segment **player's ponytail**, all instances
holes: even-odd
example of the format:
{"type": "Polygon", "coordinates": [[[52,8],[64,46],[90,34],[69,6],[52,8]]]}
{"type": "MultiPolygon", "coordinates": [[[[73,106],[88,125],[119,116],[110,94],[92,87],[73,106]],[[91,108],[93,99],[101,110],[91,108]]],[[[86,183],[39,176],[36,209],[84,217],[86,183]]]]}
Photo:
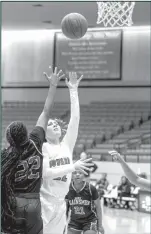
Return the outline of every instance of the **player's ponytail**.
{"type": "Polygon", "coordinates": [[[13,207],[17,206],[16,205],[16,201],[15,196],[13,189],[13,185],[12,181],[16,168],[18,162],[19,154],[15,148],[9,147],[8,149],[4,149],[1,154],[1,200],[1,222],[2,232],[12,232],[10,231],[14,230],[16,221],[14,212],[13,207]]]}
{"type": "Polygon", "coordinates": [[[16,199],[15,197],[13,183],[14,185],[14,177],[16,169],[18,163],[24,147],[28,141],[27,132],[26,128],[24,124],[20,122],[13,122],[7,127],[6,134],[7,141],[8,141],[10,145],[11,146],[6,149],[2,150],[1,155],[1,226],[2,232],[8,232],[8,233],[21,231],[19,227],[17,230],[16,223],[18,219],[15,218],[15,212],[14,212],[16,205],[16,199]]]}

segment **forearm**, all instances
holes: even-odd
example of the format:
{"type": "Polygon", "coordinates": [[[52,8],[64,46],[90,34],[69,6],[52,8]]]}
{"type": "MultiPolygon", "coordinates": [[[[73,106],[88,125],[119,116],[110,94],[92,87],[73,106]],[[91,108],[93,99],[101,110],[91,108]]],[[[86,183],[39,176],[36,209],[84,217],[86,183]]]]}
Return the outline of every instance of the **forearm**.
{"type": "Polygon", "coordinates": [[[151,182],[149,180],[141,178],[134,172],[132,170],[126,163],[122,158],[120,155],[119,160],[119,161],[123,169],[126,176],[132,184],[133,184],[141,188],[142,189],[149,191],[151,191],[151,182]]]}
{"type": "Polygon", "coordinates": [[[43,112],[45,112],[46,115],[50,117],[51,112],[54,101],[54,97],[56,92],[56,86],[54,86],[51,84],[49,88],[48,94],[45,102],[43,112]]]}
{"type": "Polygon", "coordinates": [[[98,220],[98,225],[101,226],[102,226],[102,210],[100,205],[96,207],[96,212],[98,220]]]}
{"type": "Polygon", "coordinates": [[[71,111],[71,117],[70,117],[71,119],[75,118],[80,119],[80,112],[79,101],[78,92],[78,88],[70,88],[69,91],[70,95],[71,111]]]}
{"type": "Polygon", "coordinates": [[[119,161],[127,178],[128,178],[131,183],[135,184],[137,181],[138,177],[134,171],[133,173],[133,171],[123,159],[120,155],[119,160],[119,161]]]}
{"type": "Polygon", "coordinates": [[[66,134],[63,140],[69,147],[72,152],[74,147],[75,147],[76,139],[77,141],[78,132],[80,117],[80,109],[79,105],[78,90],[77,88],[70,88],[69,90],[70,94],[71,110],[71,114],[69,123],[66,134]]]}
{"type": "Polygon", "coordinates": [[[68,165],[64,165],[53,168],[48,168],[42,171],[44,171],[43,177],[46,178],[52,178],[52,179],[57,177],[67,175],[65,174],[72,173],[74,170],[75,172],[75,169],[74,164],[70,164],[68,165]]]}

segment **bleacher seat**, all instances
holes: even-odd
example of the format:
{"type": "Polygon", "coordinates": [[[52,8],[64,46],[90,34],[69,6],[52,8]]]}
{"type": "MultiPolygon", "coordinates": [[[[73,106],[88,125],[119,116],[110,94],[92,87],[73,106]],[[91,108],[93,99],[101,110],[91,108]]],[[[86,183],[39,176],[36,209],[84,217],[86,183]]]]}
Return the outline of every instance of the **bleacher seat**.
{"type": "MultiPolygon", "coordinates": [[[[128,144],[128,149],[125,156],[126,156],[125,160],[131,162],[148,162],[151,151],[150,147],[150,123],[149,116],[151,116],[150,111],[150,103],[145,102],[139,103],[141,102],[115,102],[117,103],[109,102],[93,102],[88,105],[80,105],[80,120],[79,133],[77,141],[75,148],[75,155],[79,155],[83,150],[85,150],[92,155],[91,156],[100,160],[112,161],[112,159],[107,152],[111,149],[119,146],[124,149],[125,145],[128,144]]],[[[5,145],[5,130],[7,125],[12,121],[16,120],[20,120],[24,122],[27,126],[29,131],[31,131],[36,122],[38,117],[43,109],[43,102],[19,102],[5,102],[2,107],[2,145],[5,145]]],[[[52,112],[51,118],[62,118],[66,121],[68,121],[70,117],[70,103],[55,103],[52,112]]]]}

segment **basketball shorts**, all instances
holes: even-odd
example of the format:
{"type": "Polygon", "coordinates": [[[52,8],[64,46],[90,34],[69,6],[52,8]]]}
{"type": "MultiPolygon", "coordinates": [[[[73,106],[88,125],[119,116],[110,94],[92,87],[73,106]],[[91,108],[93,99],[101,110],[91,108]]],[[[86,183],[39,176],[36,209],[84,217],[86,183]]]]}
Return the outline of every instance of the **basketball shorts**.
{"type": "Polygon", "coordinates": [[[96,218],[92,219],[94,220],[89,221],[85,220],[82,224],[82,222],[79,222],[72,220],[71,219],[68,225],[68,229],[71,229],[79,231],[85,231],[92,230],[97,232],[98,230],[98,223],[96,218]]]}
{"type": "Polygon", "coordinates": [[[16,203],[17,201],[15,212],[16,210],[15,215],[18,220],[21,220],[16,225],[22,229],[24,234],[43,234],[43,223],[41,215],[41,206],[39,194],[17,194],[16,197],[16,203]]]}
{"type": "Polygon", "coordinates": [[[64,229],[66,224],[66,204],[64,200],[60,201],[58,200],[60,199],[53,199],[53,197],[51,203],[49,200],[49,202],[42,197],[41,198],[42,211],[43,225],[43,233],[46,234],[63,234],[64,229]]]}

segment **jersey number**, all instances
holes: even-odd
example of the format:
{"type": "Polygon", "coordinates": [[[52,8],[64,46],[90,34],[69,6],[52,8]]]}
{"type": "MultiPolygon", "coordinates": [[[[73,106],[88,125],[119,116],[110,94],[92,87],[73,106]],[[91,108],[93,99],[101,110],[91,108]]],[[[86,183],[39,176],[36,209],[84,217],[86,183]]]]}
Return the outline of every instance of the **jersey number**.
{"type": "Polygon", "coordinates": [[[15,177],[15,182],[18,182],[24,179],[38,179],[39,177],[39,172],[35,172],[40,168],[40,157],[38,156],[33,156],[28,159],[29,160],[24,160],[20,161],[20,162],[17,168],[20,168],[20,170],[16,172],[15,177]]]}
{"type": "Polygon", "coordinates": [[[59,180],[65,182],[67,181],[67,176],[65,174],[63,177],[59,177],[54,179],[55,180],[59,180]]]}
{"type": "Polygon", "coordinates": [[[84,215],[85,213],[83,209],[83,207],[81,207],[75,206],[74,209],[75,214],[77,214],[84,215]]]}

